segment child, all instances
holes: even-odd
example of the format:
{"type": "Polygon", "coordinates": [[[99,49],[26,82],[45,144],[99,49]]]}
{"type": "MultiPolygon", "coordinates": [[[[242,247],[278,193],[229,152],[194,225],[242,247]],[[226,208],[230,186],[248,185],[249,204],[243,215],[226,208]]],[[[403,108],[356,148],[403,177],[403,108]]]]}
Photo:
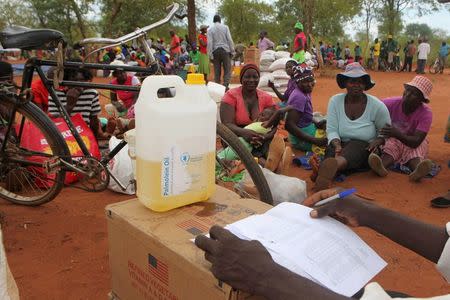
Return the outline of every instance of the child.
{"type": "Polygon", "coordinates": [[[295,90],[296,84],[294,80],[292,79],[293,75],[293,68],[298,65],[297,61],[296,61],[292,59],[286,62],[285,69],[286,72],[290,77],[286,91],[282,94],[278,91],[273,82],[269,81],[268,83],[268,87],[270,87],[281,101],[283,104],[280,105],[280,107],[284,106],[293,90],[295,90]]]}
{"type": "MultiPolygon", "coordinates": [[[[287,106],[278,110],[274,107],[270,107],[263,110],[258,117],[257,121],[246,126],[245,128],[253,131],[259,134],[264,135],[269,133],[274,130],[277,130],[277,126],[280,121],[286,113],[292,109],[292,106],[287,106]]],[[[230,161],[239,159],[238,155],[229,147],[228,147],[217,153],[218,159],[230,161]]],[[[251,152],[256,148],[257,148],[261,145],[253,145],[247,142],[244,138],[240,137],[242,144],[251,152]]]]}

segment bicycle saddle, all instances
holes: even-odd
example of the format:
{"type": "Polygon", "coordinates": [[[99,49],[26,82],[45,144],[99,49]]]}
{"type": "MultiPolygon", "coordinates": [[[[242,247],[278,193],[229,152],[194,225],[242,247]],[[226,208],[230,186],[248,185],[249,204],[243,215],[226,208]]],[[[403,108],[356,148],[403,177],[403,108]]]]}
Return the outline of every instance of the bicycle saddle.
{"type": "Polygon", "coordinates": [[[48,29],[31,29],[26,27],[20,26],[11,26],[3,30],[0,34],[0,41],[1,45],[5,48],[17,48],[21,49],[26,50],[49,49],[56,48],[59,41],[63,40],[63,34],[59,31],[48,29]]]}

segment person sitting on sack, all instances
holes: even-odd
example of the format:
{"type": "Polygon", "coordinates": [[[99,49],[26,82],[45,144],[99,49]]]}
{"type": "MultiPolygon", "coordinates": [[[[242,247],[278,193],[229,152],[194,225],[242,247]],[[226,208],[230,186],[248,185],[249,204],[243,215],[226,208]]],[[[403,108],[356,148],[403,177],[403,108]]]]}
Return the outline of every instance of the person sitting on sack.
{"type": "Polygon", "coordinates": [[[369,165],[374,172],[379,176],[384,177],[388,175],[387,169],[394,164],[406,165],[412,172],[409,176],[410,181],[417,181],[429,174],[432,168],[432,161],[427,159],[429,142],[426,138],[431,127],[432,119],[432,111],[426,104],[429,100],[432,89],[432,84],[430,80],[422,76],[416,76],[412,81],[404,85],[404,92],[402,97],[394,97],[386,99],[383,101],[389,111],[391,119],[392,125],[388,125],[380,130],[380,135],[385,138],[385,143],[383,147],[381,157],[374,153],[369,154],[369,165]]]}

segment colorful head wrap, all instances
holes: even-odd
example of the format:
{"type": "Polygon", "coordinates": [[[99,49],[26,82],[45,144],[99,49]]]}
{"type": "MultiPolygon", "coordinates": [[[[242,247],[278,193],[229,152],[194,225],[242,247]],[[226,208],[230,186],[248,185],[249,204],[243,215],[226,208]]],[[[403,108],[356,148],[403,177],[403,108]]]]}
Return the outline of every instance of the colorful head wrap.
{"type": "Polygon", "coordinates": [[[250,70],[251,69],[255,69],[258,74],[258,76],[260,76],[260,72],[258,67],[254,64],[247,64],[241,69],[240,74],[240,82],[242,85],[242,79],[246,71],[250,70]]]}
{"type": "Polygon", "coordinates": [[[304,29],[303,24],[300,22],[296,22],[295,26],[293,27],[296,29],[298,29],[303,31],[304,29]]]}
{"type": "Polygon", "coordinates": [[[310,67],[304,64],[302,64],[294,67],[293,68],[294,71],[293,78],[297,83],[309,78],[314,78],[314,76],[313,69],[310,67]]]}

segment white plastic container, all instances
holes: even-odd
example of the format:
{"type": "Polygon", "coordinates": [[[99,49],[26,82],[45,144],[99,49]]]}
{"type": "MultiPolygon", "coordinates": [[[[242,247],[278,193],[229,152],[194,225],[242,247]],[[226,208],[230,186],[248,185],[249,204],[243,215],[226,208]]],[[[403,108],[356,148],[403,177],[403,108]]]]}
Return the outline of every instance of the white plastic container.
{"type": "Polygon", "coordinates": [[[124,140],[127,142],[128,146],[128,154],[130,158],[132,163],[132,167],[134,178],[135,180],[136,178],[136,152],[135,154],[136,139],[135,134],[136,136],[136,131],[135,129],[131,129],[124,133],[124,140]]]}
{"type": "Polygon", "coordinates": [[[209,81],[207,85],[207,89],[209,94],[211,98],[216,104],[218,109],[217,110],[217,120],[221,123],[219,110],[220,104],[225,93],[226,87],[220,84],[213,82],[209,81]]]}
{"type": "Polygon", "coordinates": [[[144,80],[135,110],[136,116],[136,158],[137,196],[144,205],[155,211],[165,211],[178,207],[196,202],[207,200],[215,190],[215,153],[216,119],[217,107],[211,100],[204,84],[186,85],[179,76],[149,76],[144,80]],[[157,91],[162,88],[175,88],[175,96],[171,98],[158,98],[157,91]]]}

